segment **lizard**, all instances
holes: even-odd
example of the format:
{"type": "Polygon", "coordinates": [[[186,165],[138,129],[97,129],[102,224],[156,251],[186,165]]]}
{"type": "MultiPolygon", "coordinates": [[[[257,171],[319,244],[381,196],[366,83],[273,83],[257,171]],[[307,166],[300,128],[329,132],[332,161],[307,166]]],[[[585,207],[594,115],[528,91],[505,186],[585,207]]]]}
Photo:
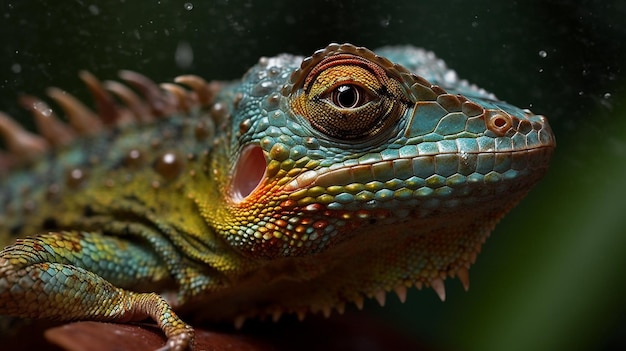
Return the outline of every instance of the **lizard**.
{"type": "Polygon", "coordinates": [[[25,94],[20,101],[33,114],[39,133],[28,132],[5,113],[0,114],[0,132],[8,149],[0,155],[0,247],[7,246],[0,253],[0,315],[22,318],[130,322],[152,318],[167,336],[163,350],[183,350],[193,344],[193,328],[184,321],[233,320],[238,325],[251,316],[278,319],[285,313],[296,314],[343,312],[347,302],[362,307],[365,298],[373,298],[384,304],[386,293],[394,291],[403,302],[408,288],[430,287],[445,300],[445,279],[457,277],[467,291],[470,268],[495,225],[546,173],[556,140],[545,117],[513,106],[462,79],[432,52],[410,46],[387,46],[374,51],[349,44],[331,44],[307,57],[285,54],[262,58],[238,81],[207,81],[196,75],[183,75],[161,85],[134,71],[120,71],[121,81],[102,81],[84,70],[80,76],[94,97],[95,112],[61,89],[49,88],[48,94],[62,109],[68,122],[63,122],[43,100],[25,94]]]}

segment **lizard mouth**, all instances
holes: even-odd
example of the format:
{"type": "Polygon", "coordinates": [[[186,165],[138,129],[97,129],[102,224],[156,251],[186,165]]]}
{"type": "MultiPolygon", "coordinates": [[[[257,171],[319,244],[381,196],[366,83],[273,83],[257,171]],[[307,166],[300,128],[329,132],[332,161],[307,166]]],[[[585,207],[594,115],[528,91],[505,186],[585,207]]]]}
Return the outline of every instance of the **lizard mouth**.
{"type": "Polygon", "coordinates": [[[258,145],[248,145],[242,149],[239,157],[236,162],[233,178],[231,184],[231,190],[232,200],[236,203],[240,203],[252,193],[261,183],[265,176],[267,164],[263,149],[258,145]]]}

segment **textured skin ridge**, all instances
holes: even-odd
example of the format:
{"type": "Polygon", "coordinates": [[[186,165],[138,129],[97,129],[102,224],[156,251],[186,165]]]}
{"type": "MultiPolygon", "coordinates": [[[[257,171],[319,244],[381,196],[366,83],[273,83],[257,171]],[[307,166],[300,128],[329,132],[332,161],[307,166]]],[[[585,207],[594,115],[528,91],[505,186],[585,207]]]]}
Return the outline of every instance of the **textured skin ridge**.
{"type": "Polygon", "coordinates": [[[262,59],[238,81],[208,83],[197,76],[183,76],[161,86],[134,72],[121,71],[121,82],[102,81],[83,71],[81,77],[94,97],[96,113],[59,88],[47,92],[65,110],[66,124],[40,99],[25,96],[21,101],[38,122],[39,136],[26,131],[5,115],[0,113],[0,132],[9,150],[0,154],[0,185],[0,244],[7,247],[0,253],[0,315],[67,320],[84,319],[126,322],[150,317],[156,321],[169,339],[164,349],[183,350],[193,338],[193,329],[173,312],[181,313],[186,321],[231,319],[238,325],[251,316],[278,318],[284,313],[298,314],[342,312],[348,302],[362,307],[364,298],[373,298],[384,305],[386,292],[394,291],[403,302],[408,287],[430,287],[445,300],[445,279],[457,276],[466,290],[469,286],[469,269],[498,220],[516,204],[545,173],[556,141],[545,118],[497,100],[495,96],[462,80],[431,52],[411,47],[387,47],[374,51],[348,44],[332,44],[307,58],[285,54],[262,59]]]}

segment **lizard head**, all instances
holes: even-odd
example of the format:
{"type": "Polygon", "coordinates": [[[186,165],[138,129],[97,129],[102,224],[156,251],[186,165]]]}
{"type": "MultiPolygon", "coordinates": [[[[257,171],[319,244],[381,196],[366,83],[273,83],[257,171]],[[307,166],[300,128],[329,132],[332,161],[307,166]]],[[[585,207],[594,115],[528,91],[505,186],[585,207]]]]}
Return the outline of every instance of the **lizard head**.
{"type": "MultiPolygon", "coordinates": [[[[521,199],[546,170],[555,141],[546,119],[497,100],[493,96],[460,80],[427,80],[403,66],[432,64],[433,55],[416,49],[386,49],[395,62],[366,49],[349,45],[333,44],[305,59],[286,55],[265,59],[247,73],[235,100],[233,147],[233,175],[225,190],[228,199],[227,210],[214,215],[213,222],[229,243],[245,255],[267,261],[282,258],[306,260],[311,257],[327,262],[337,272],[372,283],[363,289],[371,295],[377,290],[412,284],[439,286],[442,279],[450,275],[465,276],[481,245],[500,218],[521,199]],[[340,263],[347,256],[350,264],[340,263]]],[[[449,71],[439,63],[442,77],[450,77],[449,71]]]]}

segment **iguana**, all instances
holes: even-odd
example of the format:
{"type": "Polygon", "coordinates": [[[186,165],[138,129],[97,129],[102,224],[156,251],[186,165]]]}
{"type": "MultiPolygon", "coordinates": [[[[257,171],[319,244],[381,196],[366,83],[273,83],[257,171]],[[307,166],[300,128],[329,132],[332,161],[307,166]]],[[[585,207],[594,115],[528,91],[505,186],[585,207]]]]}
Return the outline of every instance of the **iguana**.
{"type": "Polygon", "coordinates": [[[8,149],[0,157],[0,247],[7,246],[0,253],[0,315],[38,319],[114,321],[121,323],[153,318],[168,338],[165,350],[183,350],[193,341],[193,330],[174,311],[190,321],[232,319],[239,325],[248,317],[315,313],[330,314],[332,310],[342,311],[347,302],[362,305],[365,298],[385,299],[386,292],[395,291],[403,301],[408,287],[430,287],[445,299],[444,279],[457,276],[467,290],[469,283],[468,270],[497,221],[545,174],[556,141],[545,118],[498,100],[495,96],[460,79],[430,52],[409,46],[387,47],[374,51],[348,44],[331,44],[306,58],[286,54],[261,59],[238,82],[208,82],[197,76],[185,75],[160,86],[136,72],[121,71],[121,82],[103,81],[84,71],[80,75],[95,98],[96,113],[65,92],[53,87],[47,93],[64,111],[68,122],[62,122],[42,100],[26,95],[20,101],[32,111],[40,133],[28,133],[8,116],[0,113],[0,132],[8,149]]]}

